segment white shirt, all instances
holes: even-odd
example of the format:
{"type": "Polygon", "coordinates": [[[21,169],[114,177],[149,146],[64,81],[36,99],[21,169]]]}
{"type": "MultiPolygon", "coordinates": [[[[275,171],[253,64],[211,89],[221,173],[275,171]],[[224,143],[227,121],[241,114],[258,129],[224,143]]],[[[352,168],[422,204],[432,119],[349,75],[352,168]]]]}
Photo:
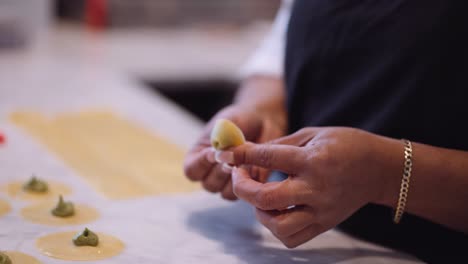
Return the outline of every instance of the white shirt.
{"type": "Polygon", "coordinates": [[[284,59],[285,55],[286,33],[291,13],[292,5],[294,0],[282,0],[281,6],[277,14],[270,31],[255,52],[248,60],[245,65],[241,68],[240,75],[243,78],[253,75],[263,75],[274,76],[282,78],[284,73],[284,59]]]}

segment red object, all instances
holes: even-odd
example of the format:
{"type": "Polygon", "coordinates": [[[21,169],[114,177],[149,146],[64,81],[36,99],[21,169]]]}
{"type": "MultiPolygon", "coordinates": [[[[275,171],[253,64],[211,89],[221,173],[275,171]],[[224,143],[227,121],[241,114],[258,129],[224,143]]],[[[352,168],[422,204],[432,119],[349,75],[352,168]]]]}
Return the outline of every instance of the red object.
{"type": "Polygon", "coordinates": [[[86,3],[85,12],[85,16],[86,22],[91,28],[96,29],[100,29],[104,28],[107,22],[107,1],[105,0],[87,0],[86,3]]]}
{"type": "Polygon", "coordinates": [[[0,132],[0,144],[1,144],[5,143],[6,139],[4,134],[0,132]]]}

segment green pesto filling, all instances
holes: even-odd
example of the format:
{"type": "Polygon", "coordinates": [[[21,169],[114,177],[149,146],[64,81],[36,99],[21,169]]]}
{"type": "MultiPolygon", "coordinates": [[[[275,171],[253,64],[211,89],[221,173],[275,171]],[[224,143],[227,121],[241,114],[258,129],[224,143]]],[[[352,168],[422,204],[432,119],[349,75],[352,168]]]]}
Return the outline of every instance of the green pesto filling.
{"type": "Polygon", "coordinates": [[[62,195],[60,195],[59,198],[59,200],[55,208],[51,210],[52,215],[59,217],[66,217],[73,216],[75,213],[74,206],[72,202],[65,202],[63,199],[62,195]]]}
{"type": "Polygon", "coordinates": [[[95,247],[98,245],[99,241],[97,234],[96,234],[87,228],[85,228],[85,230],[76,234],[73,240],[74,245],[79,246],[91,246],[95,247]]]}
{"type": "Polygon", "coordinates": [[[26,192],[44,193],[48,191],[48,184],[44,181],[39,179],[34,176],[33,176],[30,180],[23,185],[23,190],[28,191],[26,192]]]}
{"type": "Polygon", "coordinates": [[[12,264],[12,262],[10,258],[5,253],[1,252],[0,253],[0,264],[12,264]]]}

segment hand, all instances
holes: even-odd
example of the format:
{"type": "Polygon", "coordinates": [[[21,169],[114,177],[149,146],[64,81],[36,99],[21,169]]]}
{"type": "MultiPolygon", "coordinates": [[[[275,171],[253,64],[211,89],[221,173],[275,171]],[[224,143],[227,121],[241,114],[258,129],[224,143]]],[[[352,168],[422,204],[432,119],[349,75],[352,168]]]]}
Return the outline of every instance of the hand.
{"type": "Polygon", "coordinates": [[[225,151],[219,156],[223,162],[238,165],[253,165],[282,171],[288,174],[289,178],[281,182],[260,183],[252,179],[248,171],[241,166],[232,170],[234,193],[257,208],[256,213],[258,220],[289,248],[295,247],[334,227],[350,216],[357,210],[368,203],[381,201],[386,185],[386,180],[390,174],[399,175],[403,161],[401,155],[402,147],[400,142],[355,129],[347,128],[305,128],[294,134],[274,141],[269,144],[247,144],[228,150],[234,153],[227,156],[225,151]]]}
{"type": "Polygon", "coordinates": [[[229,171],[223,169],[223,165],[216,163],[214,150],[211,146],[210,141],[210,134],[216,119],[221,118],[229,119],[238,125],[243,132],[248,141],[259,143],[265,142],[279,137],[283,135],[283,129],[270,119],[267,114],[235,105],[226,108],[219,112],[207,125],[198,141],[188,153],[185,159],[184,166],[184,170],[187,177],[194,181],[201,181],[204,188],[212,193],[221,192],[222,197],[228,200],[233,200],[237,199],[232,190],[232,184],[229,171]]]}

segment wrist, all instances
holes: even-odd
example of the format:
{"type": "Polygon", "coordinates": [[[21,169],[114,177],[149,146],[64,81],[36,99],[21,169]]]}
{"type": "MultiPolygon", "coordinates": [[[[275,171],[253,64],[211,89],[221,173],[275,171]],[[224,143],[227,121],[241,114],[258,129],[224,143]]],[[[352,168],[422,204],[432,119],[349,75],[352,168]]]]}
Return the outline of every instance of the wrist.
{"type": "Polygon", "coordinates": [[[285,100],[286,97],[284,83],[283,79],[275,76],[259,75],[254,75],[245,79],[241,84],[233,104],[239,106],[243,109],[248,109],[271,121],[282,130],[286,131],[287,125],[286,103],[285,100]]]}
{"type": "Polygon", "coordinates": [[[287,129],[287,117],[285,112],[278,109],[272,108],[253,107],[243,108],[243,109],[249,112],[253,115],[255,115],[261,120],[262,124],[262,137],[258,139],[258,143],[268,142],[272,140],[286,135],[287,129]]]}
{"type": "Polygon", "coordinates": [[[382,137],[380,139],[382,143],[374,157],[377,170],[374,176],[378,177],[378,194],[375,199],[371,202],[387,206],[392,208],[396,206],[398,199],[402,176],[403,176],[404,158],[404,145],[400,140],[382,137]]]}
{"type": "Polygon", "coordinates": [[[265,131],[271,131],[269,138],[265,141],[269,141],[286,135],[287,131],[287,121],[286,114],[284,113],[278,113],[275,115],[269,114],[265,114],[263,119],[264,121],[264,127],[265,131]]]}
{"type": "Polygon", "coordinates": [[[286,111],[278,110],[263,111],[260,111],[259,114],[263,116],[267,123],[268,121],[272,127],[281,132],[280,136],[284,136],[286,134],[287,130],[287,118],[286,111]]]}
{"type": "Polygon", "coordinates": [[[265,130],[272,129],[275,131],[275,134],[279,134],[278,137],[286,135],[288,122],[287,121],[287,114],[285,108],[281,106],[277,105],[257,103],[247,103],[237,102],[229,107],[240,109],[245,112],[251,113],[253,115],[257,115],[263,122],[265,130]]]}

